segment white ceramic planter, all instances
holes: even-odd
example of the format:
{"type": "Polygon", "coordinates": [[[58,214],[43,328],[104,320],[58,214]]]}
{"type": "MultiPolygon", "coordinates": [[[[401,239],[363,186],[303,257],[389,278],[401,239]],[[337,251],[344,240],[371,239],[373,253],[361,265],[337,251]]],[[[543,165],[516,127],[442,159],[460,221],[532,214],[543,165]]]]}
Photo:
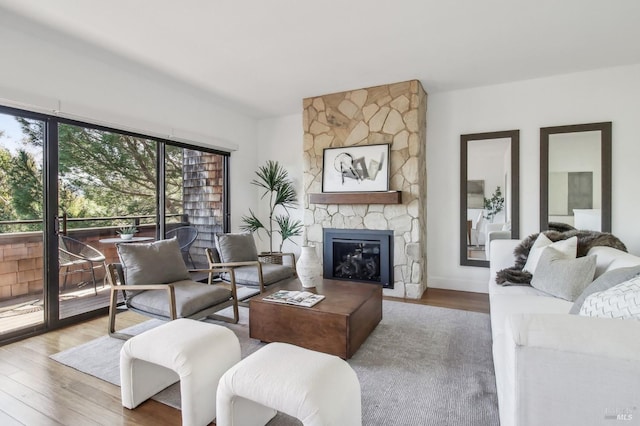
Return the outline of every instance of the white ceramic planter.
{"type": "Polygon", "coordinates": [[[314,246],[302,246],[300,257],[296,263],[296,267],[299,280],[304,288],[312,288],[321,283],[322,277],[322,267],[314,246]]]}
{"type": "Polygon", "coordinates": [[[133,238],[133,234],[120,234],[120,238],[123,240],[131,240],[133,238]]]}

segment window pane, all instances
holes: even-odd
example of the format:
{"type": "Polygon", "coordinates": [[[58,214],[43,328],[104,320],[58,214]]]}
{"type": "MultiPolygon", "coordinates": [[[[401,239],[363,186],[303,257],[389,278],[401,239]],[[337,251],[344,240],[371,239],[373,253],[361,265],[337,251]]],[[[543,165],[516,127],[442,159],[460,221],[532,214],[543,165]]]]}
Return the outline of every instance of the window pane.
{"type": "Polygon", "coordinates": [[[0,114],[0,337],[44,323],[43,252],[43,159],[44,125],[42,121],[29,119],[7,114],[0,114]]]}
{"type": "Polygon", "coordinates": [[[60,317],[64,318],[103,307],[108,306],[108,288],[104,285],[105,261],[100,260],[103,255],[107,263],[118,262],[115,244],[107,239],[118,237],[118,232],[127,227],[136,227],[135,237],[156,238],[157,175],[156,166],[156,141],[119,133],[60,123],[59,128],[59,208],[62,219],[61,230],[70,240],[60,240],[60,244],[70,244],[66,251],[82,251],[81,256],[90,256],[94,259],[79,263],[61,257],[61,266],[66,259],[72,264],[68,270],[62,268],[60,280],[60,317]]]}
{"type": "Polygon", "coordinates": [[[166,238],[177,236],[183,248],[183,256],[188,267],[207,267],[205,248],[214,246],[213,234],[224,231],[224,156],[192,149],[183,148],[172,146],[166,146],[166,176],[165,180],[166,190],[166,238]],[[177,232],[176,228],[183,228],[177,232]]]}

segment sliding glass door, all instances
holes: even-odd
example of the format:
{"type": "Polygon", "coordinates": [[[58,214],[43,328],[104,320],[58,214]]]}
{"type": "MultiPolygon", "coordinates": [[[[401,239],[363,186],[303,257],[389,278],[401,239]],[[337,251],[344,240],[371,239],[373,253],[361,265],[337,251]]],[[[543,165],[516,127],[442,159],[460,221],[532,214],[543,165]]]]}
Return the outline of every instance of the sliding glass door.
{"type": "Polygon", "coordinates": [[[0,106],[0,344],[19,337],[79,321],[106,312],[108,307],[109,283],[105,280],[107,264],[118,262],[117,248],[123,228],[135,228],[135,241],[150,241],[176,236],[181,243],[185,261],[189,267],[203,267],[207,265],[204,249],[212,245],[214,233],[228,231],[228,154],[75,121],[0,106]]]}
{"type": "Polygon", "coordinates": [[[109,302],[109,287],[105,280],[107,263],[117,262],[118,258],[114,241],[119,242],[119,230],[130,227],[136,229],[135,238],[148,237],[147,241],[155,239],[158,232],[157,211],[158,188],[157,179],[157,157],[158,141],[120,132],[64,122],[58,124],[58,214],[60,219],[59,242],[60,285],[59,296],[59,318],[63,319],[83,314],[107,307],[109,302]]]}
{"type": "Polygon", "coordinates": [[[0,113],[0,341],[15,335],[44,327],[45,317],[44,264],[44,224],[43,220],[44,202],[44,154],[45,122],[28,116],[8,113],[0,113]]]}

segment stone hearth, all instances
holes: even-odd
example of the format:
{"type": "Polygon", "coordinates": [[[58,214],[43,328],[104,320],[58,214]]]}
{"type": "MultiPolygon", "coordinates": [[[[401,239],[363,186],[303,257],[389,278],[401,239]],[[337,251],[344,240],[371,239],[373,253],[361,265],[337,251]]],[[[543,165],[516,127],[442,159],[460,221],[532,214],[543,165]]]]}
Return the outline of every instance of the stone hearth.
{"type": "Polygon", "coordinates": [[[426,95],[418,80],[404,82],[303,99],[304,163],[305,243],[314,244],[321,258],[323,239],[323,228],[392,230],[394,235],[393,273],[394,279],[394,289],[384,289],[385,295],[402,297],[419,298],[426,288],[426,95]],[[323,148],[373,144],[390,143],[390,191],[402,191],[402,204],[314,204],[309,202],[309,194],[322,192],[323,148]]]}

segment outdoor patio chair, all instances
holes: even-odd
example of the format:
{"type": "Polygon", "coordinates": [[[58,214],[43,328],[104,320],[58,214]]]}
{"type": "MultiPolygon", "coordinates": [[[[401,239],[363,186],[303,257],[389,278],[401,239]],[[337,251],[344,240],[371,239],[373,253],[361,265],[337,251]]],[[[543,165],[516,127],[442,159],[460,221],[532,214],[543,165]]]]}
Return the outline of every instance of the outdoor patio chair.
{"type": "Polygon", "coordinates": [[[63,273],[64,277],[63,285],[63,289],[66,289],[67,275],[80,272],[91,272],[93,285],[95,294],[97,294],[97,286],[95,274],[95,269],[102,267],[106,269],[106,258],[99,250],[87,244],[69,237],[61,235],[59,237],[59,270],[65,268],[63,273]],[[68,269],[74,267],[73,271],[68,269]]]}
{"type": "MultiPolygon", "coordinates": [[[[238,299],[242,305],[246,305],[246,299],[265,291],[265,287],[296,276],[295,255],[291,253],[270,253],[264,256],[257,253],[257,249],[252,234],[248,233],[228,233],[224,234],[216,234],[214,237],[216,248],[205,248],[210,268],[231,268],[235,273],[233,278],[238,288],[238,299]],[[276,255],[291,259],[285,264],[278,264],[261,261],[262,258],[276,255]]],[[[218,275],[221,280],[227,282],[233,279],[229,273],[225,272],[218,275]]],[[[209,273],[209,283],[213,282],[215,274],[209,273]]]]}
{"type": "Polygon", "coordinates": [[[190,253],[190,249],[193,244],[197,238],[198,234],[197,228],[192,226],[185,226],[183,227],[176,228],[166,232],[166,238],[168,239],[173,237],[177,238],[185,263],[189,260],[193,268],[197,267],[196,266],[190,253]]]}
{"type": "Polygon", "coordinates": [[[191,280],[176,238],[145,244],[118,244],[117,248],[121,263],[108,264],[108,275],[111,287],[108,334],[113,337],[126,340],[132,336],[116,331],[116,316],[119,290],[123,292],[126,305],[128,309],[143,315],[164,320],[173,320],[179,318],[184,318],[200,320],[208,317],[237,324],[239,318],[234,271],[229,268],[217,268],[197,270],[191,272],[218,273],[226,273],[230,278],[228,283],[207,284],[191,280]],[[233,317],[222,316],[214,313],[231,306],[233,309],[233,317]]]}

